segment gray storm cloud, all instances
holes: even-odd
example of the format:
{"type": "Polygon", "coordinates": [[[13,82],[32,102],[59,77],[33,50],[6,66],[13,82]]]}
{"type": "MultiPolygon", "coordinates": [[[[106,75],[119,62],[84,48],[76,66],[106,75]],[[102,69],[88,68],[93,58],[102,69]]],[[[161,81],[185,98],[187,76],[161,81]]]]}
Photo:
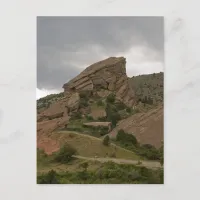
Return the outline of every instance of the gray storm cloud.
{"type": "MultiPolygon", "coordinates": [[[[134,71],[144,73],[144,67],[151,68],[154,62],[162,65],[164,57],[164,21],[162,17],[37,17],[37,87],[40,89],[60,89],[63,84],[75,76],[83,70],[83,68],[93,63],[110,56],[128,56],[130,63],[128,62],[129,72],[134,65],[134,71]],[[146,64],[140,67],[140,63],[136,62],[137,58],[138,48],[143,56],[140,55],[140,59],[146,64]]],[[[151,69],[146,70],[151,72],[151,69]]]]}

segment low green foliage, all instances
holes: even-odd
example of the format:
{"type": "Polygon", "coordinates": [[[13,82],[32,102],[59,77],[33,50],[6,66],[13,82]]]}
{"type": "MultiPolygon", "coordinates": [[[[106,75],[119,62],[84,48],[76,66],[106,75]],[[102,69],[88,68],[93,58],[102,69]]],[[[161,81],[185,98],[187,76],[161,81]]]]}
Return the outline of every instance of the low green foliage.
{"type": "Polygon", "coordinates": [[[88,162],[84,162],[80,164],[79,167],[84,169],[84,171],[87,171],[88,166],[89,166],[88,162]]]}
{"type": "Polygon", "coordinates": [[[57,179],[59,179],[58,174],[53,170],[49,171],[48,173],[38,176],[37,177],[37,183],[42,184],[58,184],[61,182],[57,179]]]}
{"type": "Polygon", "coordinates": [[[126,133],[125,131],[121,129],[120,131],[119,129],[116,139],[117,141],[126,146],[135,145],[138,143],[136,137],[134,135],[126,133]]]}
{"type": "Polygon", "coordinates": [[[126,107],[126,111],[129,113],[133,112],[132,111],[132,109],[128,107],[127,109],[126,107]]]}
{"type": "Polygon", "coordinates": [[[110,137],[108,135],[104,137],[103,141],[103,145],[108,146],[109,146],[110,142],[110,137]]]}
{"type": "Polygon", "coordinates": [[[161,155],[158,149],[157,149],[153,146],[148,144],[146,145],[140,145],[136,150],[137,154],[146,158],[150,160],[160,160],[160,157],[161,155]]]}
{"type": "Polygon", "coordinates": [[[98,100],[97,103],[98,106],[104,106],[104,102],[102,100],[98,100]]]}
{"type": "Polygon", "coordinates": [[[93,121],[94,120],[92,116],[88,115],[86,115],[86,119],[89,121],[93,121]]]}
{"type": "Polygon", "coordinates": [[[117,102],[116,101],[115,106],[117,110],[122,110],[127,109],[127,106],[122,102],[117,102]]]}
{"type": "Polygon", "coordinates": [[[40,184],[47,183],[52,184],[56,182],[62,184],[163,184],[163,170],[154,170],[148,169],[144,167],[131,165],[122,164],[118,164],[111,162],[106,162],[108,163],[104,163],[96,170],[85,170],[89,167],[88,166],[87,164],[83,164],[81,168],[85,169],[81,171],[71,172],[68,171],[60,173],[52,172],[40,175],[39,174],[36,181],[40,184]]]}
{"type": "Polygon", "coordinates": [[[81,98],[80,101],[79,108],[84,108],[88,106],[89,106],[88,99],[81,98]]]}
{"type": "Polygon", "coordinates": [[[115,95],[112,93],[108,95],[106,99],[106,102],[109,103],[114,103],[115,101],[115,95]]]}
{"type": "Polygon", "coordinates": [[[161,165],[163,165],[163,144],[160,149],[157,149],[153,146],[149,144],[140,145],[137,141],[137,140],[134,135],[126,133],[124,130],[119,130],[116,139],[116,141],[118,145],[122,146],[122,147],[134,152],[138,155],[147,159],[152,160],[156,160],[160,161],[161,165]]]}
{"type": "Polygon", "coordinates": [[[117,123],[121,118],[118,112],[118,111],[114,105],[109,104],[108,103],[106,107],[107,121],[108,121],[112,122],[112,126],[115,127],[116,127],[117,123]]]}
{"type": "Polygon", "coordinates": [[[66,163],[70,162],[73,158],[72,156],[76,154],[76,149],[67,144],[66,144],[62,147],[61,147],[59,151],[55,153],[54,160],[57,162],[62,163],[66,163]]]}

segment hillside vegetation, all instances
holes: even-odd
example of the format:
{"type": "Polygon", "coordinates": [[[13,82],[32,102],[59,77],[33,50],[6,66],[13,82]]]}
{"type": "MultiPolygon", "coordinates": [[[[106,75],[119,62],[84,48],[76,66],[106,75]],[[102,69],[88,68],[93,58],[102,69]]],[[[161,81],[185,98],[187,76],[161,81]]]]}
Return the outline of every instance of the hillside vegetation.
{"type": "Polygon", "coordinates": [[[163,102],[164,88],[164,73],[162,72],[158,73],[144,75],[134,76],[133,77],[129,79],[132,86],[134,90],[138,101],[145,102],[143,103],[150,104],[157,104],[163,102]]]}
{"type": "Polygon", "coordinates": [[[54,156],[48,156],[43,152],[38,150],[38,154],[37,158],[38,158],[37,166],[38,170],[37,181],[38,184],[163,184],[163,179],[164,177],[162,168],[158,169],[149,169],[139,165],[122,164],[118,164],[113,162],[107,162],[103,163],[96,161],[87,161],[76,159],[72,159],[67,163],[64,164],[59,162],[55,162],[54,156]]]}

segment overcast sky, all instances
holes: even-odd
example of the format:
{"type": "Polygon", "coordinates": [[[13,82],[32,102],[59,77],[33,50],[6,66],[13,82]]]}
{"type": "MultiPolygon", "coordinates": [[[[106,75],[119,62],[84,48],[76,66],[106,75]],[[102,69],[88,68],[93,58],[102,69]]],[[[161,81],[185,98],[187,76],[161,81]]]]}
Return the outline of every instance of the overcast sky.
{"type": "Polygon", "coordinates": [[[157,72],[164,71],[164,19],[161,17],[38,17],[37,20],[37,99],[51,93],[56,93],[62,91],[62,85],[77,75],[88,66],[94,63],[111,56],[121,56],[125,57],[127,62],[126,66],[127,70],[127,75],[130,77],[140,74],[147,74],[157,72]]]}

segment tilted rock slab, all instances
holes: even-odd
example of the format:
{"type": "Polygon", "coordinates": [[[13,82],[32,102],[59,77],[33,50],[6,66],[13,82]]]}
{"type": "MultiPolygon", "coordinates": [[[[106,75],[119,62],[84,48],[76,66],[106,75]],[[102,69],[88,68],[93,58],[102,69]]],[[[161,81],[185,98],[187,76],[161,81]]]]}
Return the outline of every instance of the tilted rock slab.
{"type": "Polygon", "coordinates": [[[123,103],[129,107],[133,107],[135,100],[134,95],[135,97],[134,92],[129,82],[128,78],[126,74],[126,59],[123,57],[111,57],[106,59],[99,62],[93,64],[86,68],[86,69],[73,79],[67,83],[63,85],[64,91],[65,96],[70,96],[74,93],[82,91],[93,91],[93,92],[97,91],[98,92],[101,88],[102,89],[113,92],[116,94],[116,98],[123,102],[123,103]]]}

